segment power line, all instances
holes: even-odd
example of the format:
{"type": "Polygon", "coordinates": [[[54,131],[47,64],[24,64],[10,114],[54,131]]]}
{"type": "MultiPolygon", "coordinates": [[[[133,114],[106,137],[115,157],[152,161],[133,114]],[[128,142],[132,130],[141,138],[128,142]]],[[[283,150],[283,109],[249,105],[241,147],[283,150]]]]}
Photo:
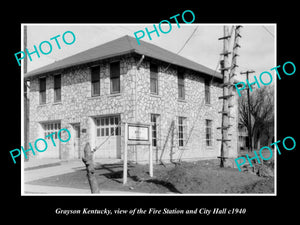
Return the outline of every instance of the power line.
{"type": "Polygon", "coordinates": [[[187,40],[182,47],[177,53],[178,55],[180,53],[189,41],[192,37],[198,28],[198,25],[194,30],[190,36],[187,40]]]}
{"type": "MultiPolygon", "coordinates": [[[[176,54],[179,54],[183,49],[192,37],[195,33],[198,28],[198,26],[197,26],[189,37],[186,41],[182,47],[176,54]]],[[[164,72],[168,69],[171,64],[170,62],[168,65],[163,71],[164,72]]]]}
{"type": "Polygon", "coordinates": [[[274,38],[274,37],[273,33],[269,31],[266,27],[266,26],[263,25],[262,27],[274,38]]]}

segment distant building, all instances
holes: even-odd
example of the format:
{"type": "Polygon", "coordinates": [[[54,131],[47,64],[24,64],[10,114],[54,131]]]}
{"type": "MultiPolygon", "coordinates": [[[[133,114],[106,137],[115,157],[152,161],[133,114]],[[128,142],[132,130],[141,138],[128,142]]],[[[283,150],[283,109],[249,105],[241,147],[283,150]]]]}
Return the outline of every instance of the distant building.
{"type": "MultiPolygon", "coordinates": [[[[33,143],[36,139],[65,128],[71,131],[71,140],[65,143],[57,141],[57,146],[53,148],[49,137],[47,150],[36,155],[37,158],[49,158],[68,159],[81,158],[85,143],[90,142],[92,148],[104,143],[95,153],[95,158],[122,158],[124,143],[124,126],[121,122],[144,123],[152,125],[152,142],[154,147],[153,160],[158,161],[161,156],[164,161],[183,159],[188,160],[215,158],[220,155],[220,149],[221,129],[217,129],[221,124],[222,100],[218,98],[222,93],[222,78],[221,74],[201,65],[162,48],[143,41],[138,45],[135,39],[129,36],[125,36],[53,63],[25,74],[25,80],[30,82],[30,89],[28,96],[30,100],[29,113],[29,142],[33,143]]],[[[238,128],[237,117],[237,99],[235,95],[231,111],[232,120],[229,134],[231,139],[229,157],[237,157],[238,128]]],[[[148,147],[137,145],[135,149],[131,146],[129,150],[129,159],[140,162],[148,159],[148,147]]]]}

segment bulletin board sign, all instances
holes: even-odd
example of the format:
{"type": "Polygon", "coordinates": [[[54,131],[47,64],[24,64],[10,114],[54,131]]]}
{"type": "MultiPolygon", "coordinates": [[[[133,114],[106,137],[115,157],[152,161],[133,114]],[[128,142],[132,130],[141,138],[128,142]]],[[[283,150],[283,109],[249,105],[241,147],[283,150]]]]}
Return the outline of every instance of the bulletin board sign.
{"type": "Polygon", "coordinates": [[[149,125],[133,124],[128,124],[128,140],[131,141],[149,141],[149,125]]]}

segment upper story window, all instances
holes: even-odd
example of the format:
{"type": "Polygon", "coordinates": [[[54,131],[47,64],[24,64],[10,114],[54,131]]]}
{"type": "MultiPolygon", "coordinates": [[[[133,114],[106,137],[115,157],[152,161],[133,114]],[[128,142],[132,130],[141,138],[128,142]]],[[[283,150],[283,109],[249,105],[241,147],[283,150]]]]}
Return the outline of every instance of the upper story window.
{"type": "Polygon", "coordinates": [[[60,102],[61,100],[61,75],[55,75],[54,78],[54,102],[60,102]]]}
{"type": "Polygon", "coordinates": [[[185,99],[185,90],[184,75],[183,70],[178,70],[178,98],[181,99],[185,99]]]}
{"type": "Polygon", "coordinates": [[[91,87],[92,92],[92,96],[99,96],[100,94],[100,66],[94,66],[96,67],[91,67],[91,81],[92,89],[91,87]]]}
{"type": "Polygon", "coordinates": [[[151,94],[155,94],[158,95],[158,66],[154,64],[150,64],[150,92],[151,94]]]}
{"type": "Polygon", "coordinates": [[[210,94],[211,96],[210,89],[210,81],[207,79],[205,79],[205,102],[206,104],[210,104],[211,102],[210,103],[211,98],[210,94]]]}
{"type": "Polygon", "coordinates": [[[41,104],[45,104],[46,102],[46,77],[42,77],[44,78],[40,78],[39,81],[39,103],[41,104]]]}
{"type": "Polygon", "coordinates": [[[114,63],[110,63],[110,76],[111,90],[111,94],[118,93],[120,93],[120,62],[112,62],[114,63]]]}

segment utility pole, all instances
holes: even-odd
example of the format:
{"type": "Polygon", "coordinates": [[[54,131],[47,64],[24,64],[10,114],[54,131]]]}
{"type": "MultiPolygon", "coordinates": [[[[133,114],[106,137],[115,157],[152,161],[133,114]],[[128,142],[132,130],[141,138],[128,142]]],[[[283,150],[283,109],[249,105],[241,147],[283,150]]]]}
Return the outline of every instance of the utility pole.
{"type": "Polygon", "coordinates": [[[219,158],[220,158],[220,167],[224,167],[224,164],[228,154],[228,143],[226,142],[230,141],[228,138],[229,119],[228,116],[229,112],[228,103],[228,85],[224,85],[229,83],[229,72],[228,70],[230,69],[229,64],[228,56],[230,53],[228,50],[230,37],[228,27],[224,25],[224,36],[220,38],[219,39],[219,40],[223,40],[223,53],[221,53],[223,56],[223,61],[222,59],[220,63],[221,65],[221,72],[223,76],[223,96],[219,97],[219,99],[223,99],[223,104],[222,111],[219,113],[222,113],[222,123],[221,128],[222,138],[217,140],[221,141],[221,154],[219,158]]]}
{"type": "Polygon", "coordinates": [[[223,96],[220,96],[219,99],[223,99],[223,107],[221,112],[222,114],[222,125],[217,129],[221,129],[222,138],[216,140],[221,141],[221,155],[217,158],[220,158],[220,167],[224,167],[224,164],[228,156],[230,146],[229,146],[228,142],[232,141],[229,137],[229,129],[231,125],[230,122],[230,118],[234,118],[230,114],[230,108],[234,106],[231,102],[231,98],[233,97],[232,91],[234,83],[235,69],[237,67],[236,60],[237,55],[237,50],[240,46],[238,41],[241,36],[239,30],[241,26],[236,26],[235,31],[235,35],[234,44],[233,48],[232,55],[231,66],[229,66],[229,54],[231,54],[229,50],[229,42],[232,34],[229,34],[229,30],[227,26],[224,26],[224,36],[218,39],[223,41],[223,52],[220,54],[224,56],[220,63],[221,65],[221,72],[223,76],[223,96]]]}
{"type": "MultiPolygon", "coordinates": [[[[252,144],[252,128],[251,121],[250,104],[251,103],[250,96],[249,87],[247,87],[247,91],[248,105],[248,134],[249,144],[249,148],[251,152],[253,151],[252,144]]],[[[247,80],[249,80],[249,73],[253,73],[256,71],[250,70],[252,71],[247,70],[246,72],[242,72],[239,74],[246,74],[247,80]]]]}

